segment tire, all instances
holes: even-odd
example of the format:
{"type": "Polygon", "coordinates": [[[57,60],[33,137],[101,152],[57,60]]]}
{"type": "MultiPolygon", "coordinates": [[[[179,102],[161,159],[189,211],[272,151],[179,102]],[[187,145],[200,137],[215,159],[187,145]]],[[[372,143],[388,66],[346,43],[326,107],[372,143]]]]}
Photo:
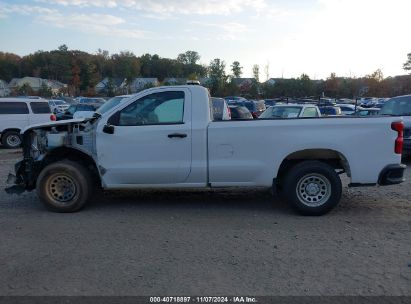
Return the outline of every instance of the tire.
{"type": "Polygon", "coordinates": [[[340,202],[342,191],[342,185],[339,176],[331,166],[325,163],[318,161],[304,161],[293,166],[284,178],[283,187],[285,200],[298,212],[303,215],[317,216],[325,214],[334,208],[340,202]]]}
{"type": "Polygon", "coordinates": [[[46,166],[41,172],[37,180],[36,189],[39,197],[48,209],[52,211],[66,213],[78,211],[86,204],[94,190],[94,185],[89,171],[82,165],[72,161],[64,160],[46,166]]]}
{"type": "Polygon", "coordinates": [[[22,142],[22,140],[19,132],[17,131],[6,131],[2,136],[2,144],[5,148],[10,149],[15,149],[20,147],[22,142]]]}

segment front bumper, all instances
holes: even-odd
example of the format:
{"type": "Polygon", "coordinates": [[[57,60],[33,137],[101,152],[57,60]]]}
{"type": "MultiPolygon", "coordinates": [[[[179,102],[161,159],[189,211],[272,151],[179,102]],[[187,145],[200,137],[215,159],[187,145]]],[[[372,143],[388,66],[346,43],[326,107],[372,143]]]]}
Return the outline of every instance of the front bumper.
{"type": "Polygon", "coordinates": [[[8,187],[6,187],[5,191],[10,194],[19,194],[25,191],[30,191],[34,189],[36,185],[37,178],[41,168],[41,164],[39,162],[35,162],[32,158],[27,158],[15,164],[15,174],[9,174],[7,181],[8,187]]]}
{"type": "Polygon", "coordinates": [[[407,166],[403,164],[392,164],[394,165],[389,165],[384,168],[379,175],[378,184],[382,186],[388,185],[392,185],[401,183],[405,181],[404,174],[405,170],[407,166]]]}

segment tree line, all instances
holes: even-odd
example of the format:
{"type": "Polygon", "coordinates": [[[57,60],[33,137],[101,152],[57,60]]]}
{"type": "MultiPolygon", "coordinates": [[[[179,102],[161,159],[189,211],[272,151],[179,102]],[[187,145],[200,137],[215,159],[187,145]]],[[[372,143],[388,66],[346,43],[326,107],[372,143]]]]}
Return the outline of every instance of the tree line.
{"type": "MultiPolygon", "coordinates": [[[[236,79],[241,77],[243,68],[239,62],[235,61],[229,66],[230,73],[226,73],[226,63],[218,57],[205,66],[199,63],[201,57],[198,52],[190,51],[179,54],[176,59],[163,58],[156,54],[146,54],[138,56],[129,51],[111,54],[107,51],[99,49],[96,53],[92,54],[78,50],[69,50],[66,45],[62,45],[55,50],[49,51],[40,51],[21,57],[15,54],[0,52],[0,79],[8,82],[13,78],[18,78],[29,76],[59,81],[68,85],[67,91],[63,93],[75,96],[82,95],[95,95],[94,86],[105,77],[126,79],[128,84],[136,77],[155,77],[161,82],[166,78],[171,77],[198,80],[202,78],[208,78],[206,84],[213,96],[240,95],[253,98],[259,98],[325,96],[340,98],[354,98],[363,96],[386,97],[411,93],[411,75],[384,78],[380,70],[359,78],[338,77],[334,72],[324,80],[311,80],[308,75],[304,74],[297,78],[287,79],[274,79],[274,81],[266,82],[269,77],[269,65],[264,67],[265,80],[261,81],[260,68],[257,64],[252,67],[253,75],[251,81],[239,83],[236,79]]],[[[407,71],[411,70],[411,52],[403,68],[407,71]]],[[[45,88],[39,94],[50,94],[49,90],[45,88]]]]}

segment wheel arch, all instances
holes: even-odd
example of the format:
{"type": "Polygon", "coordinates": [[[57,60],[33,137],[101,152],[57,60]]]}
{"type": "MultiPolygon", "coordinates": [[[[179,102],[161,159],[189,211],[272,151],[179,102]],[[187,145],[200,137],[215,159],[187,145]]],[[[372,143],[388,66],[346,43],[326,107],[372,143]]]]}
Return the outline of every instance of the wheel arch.
{"type": "Polygon", "coordinates": [[[59,147],[54,149],[47,153],[43,160],[43,164],[42,168],[50,164],[60,160],[67,159],[72,161],[77,162],[83,166],[87,169],[91,171],[92,175],[96,182],[96,183],[101,184],[100,174],[96,163],[92,156],[78,149],[64,146],[65,147],[59,147]]]}
{"type": "Polygon", "coordinates": [[[291,153],[284,158],[279,167],[277,172],[276,179],[281,180],[289,169],[295,165],[304,161],[311,160],[315,160],[323,162],[328,164],[335,169],[341,169],[345,171],[349,177],[351,174],[349,163],[345,155],[338,151],[331,149],[305,149],[291,153]]]}
{"type": "Polygon", "coordinates": [[[0,138],[6,133],[12,131],[18,132],[20,135],[21,129],[17,128],[6,128],[8,129],[4,129],[0,134],[0,138]]]}

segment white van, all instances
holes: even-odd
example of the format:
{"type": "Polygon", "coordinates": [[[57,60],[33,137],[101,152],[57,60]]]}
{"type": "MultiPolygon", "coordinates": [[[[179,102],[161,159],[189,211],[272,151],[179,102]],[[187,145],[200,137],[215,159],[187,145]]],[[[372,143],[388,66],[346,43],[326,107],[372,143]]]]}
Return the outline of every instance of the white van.
{"type": "Polygon", "coordinates": [[[41,99],[15,98],[0,98],[0,139],[3,146],[7,148],[18,148],[21,143],[20,131],[30,125],[39,123],[43,123],[55,120],[55,116],[52,114],[47,100],[41,99]]]}

